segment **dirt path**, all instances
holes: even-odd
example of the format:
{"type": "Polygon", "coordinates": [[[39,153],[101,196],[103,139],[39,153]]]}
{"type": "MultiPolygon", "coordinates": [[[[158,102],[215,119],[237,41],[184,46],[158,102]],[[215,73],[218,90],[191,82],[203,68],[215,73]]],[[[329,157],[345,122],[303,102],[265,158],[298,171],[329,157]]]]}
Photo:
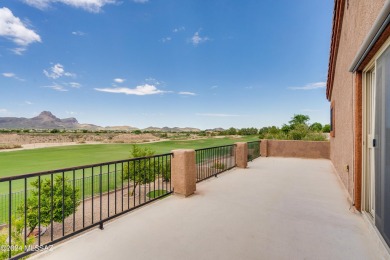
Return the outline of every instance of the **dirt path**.
{"type": "Polygon", "coordinates": [[[28,144],[24,144],[23,143],[22,148],[8,149],[4,149],[0,150],[0,152],[9,152],[23,150],[27,150],[43,148],[51,147],[68,146],[76,145],[91,144],[103,144],[100,142],[88,142],[84,143],[70,142],[66,142],[64,143],[40,143],[28,144]]]}

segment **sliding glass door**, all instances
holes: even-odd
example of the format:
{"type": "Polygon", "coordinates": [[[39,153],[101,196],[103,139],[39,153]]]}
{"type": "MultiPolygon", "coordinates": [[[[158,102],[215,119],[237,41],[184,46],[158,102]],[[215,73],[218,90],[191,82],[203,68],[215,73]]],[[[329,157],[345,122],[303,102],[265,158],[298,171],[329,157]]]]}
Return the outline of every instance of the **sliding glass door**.
{"type": "Polygon", "coordinates": [[[390,48],[387,48],[381,56],[376,60],[375,73],[375,93],[375,120],[373,144],[374,149],[375,185],[375,224],[387,243],[390,245],[390,48]]]}

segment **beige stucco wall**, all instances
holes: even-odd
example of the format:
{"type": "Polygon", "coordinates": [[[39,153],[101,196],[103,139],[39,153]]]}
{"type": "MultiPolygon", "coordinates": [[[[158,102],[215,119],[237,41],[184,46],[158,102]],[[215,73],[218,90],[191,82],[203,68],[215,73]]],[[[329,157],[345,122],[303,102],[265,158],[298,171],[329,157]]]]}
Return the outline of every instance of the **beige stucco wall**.
{"type": "Polygon", "coordinates": [[[335,137],[330,139],[331,152],[330,157],[336,170],[348,191],[351,197],[353,193],[354,179],[353,159],[354,155],[354,108],[353,91],[355,82],[354,75],[348,71],[356,54],[378,15],[386,0],[351,0],[346,2],[338,53],[336,63],[333,87],[331,101],[335,101],[335,137]],[[348,173],[345,169],[347,164],[350,170],[348,173]],[[349,7],[346,6],[349,1],[349,7]]]}
{"type": "Polygon", "coordinates": [[[261,156],[266,157],[295,157],[299,158],[328,159],[330,158],[330,143],[326,141],[306,141],[284,140],[262,140],[261,145],[261,156]]]}

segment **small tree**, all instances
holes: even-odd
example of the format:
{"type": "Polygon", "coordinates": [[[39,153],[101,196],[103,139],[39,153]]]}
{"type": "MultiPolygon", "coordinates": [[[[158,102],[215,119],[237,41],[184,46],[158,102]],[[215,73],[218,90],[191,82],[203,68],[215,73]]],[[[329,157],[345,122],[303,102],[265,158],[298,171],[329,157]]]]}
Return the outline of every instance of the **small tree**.
{"type": "Polygon", "coordinates": [[[299,124],[295,125],[294,129],[289,132],[288,136],[293,140],[300,140],[304,139],[304,137],[309,133],[308,128],[306,124],[299,124]]]}
{"type": "MultiPolygon", "coordinates": [[[[72,214],[74,210],[80,205],[80,193],[78,187],[74,190],[67,178],[63,179],[62,176],[55,176],[53,184],[53,191],[51,187],[52,186],[51,179],[45,179],[40,181],[40,188],[38,180],[31,182],[31,184],[34,188],[31,192],[32,195],[28,197],[26,209],[27,211],[27,225],[31,234],[38,224],[38,212],[41,226],[48,226],[51,222],[51,218],[52,214],[54,222],[62,223],[64,216],[64,219],[72,214]],[[38,205],[40,206],[38,210],[38,205]]],[[[19,213],[24,214],[24,202],[18,209],[19,213]]]]}
{"type": "Polygon", "coordinates": [[[331,128],[330,125],[331,124],[325,124],[323,127],[322,131],[325,133],[330,133],[331,128]]]}
{"type": "MultiPolygon", "coordinates": [[[[134,183],[133,189],[130,195],[133,196],[137,186],[143,184],[149,183],[154,181],[156,177],[155,166],[155,160],[143,159],[138,159],[140,160],[130,161],[127,165],[126,163],[123,169],[123,180],[131,179],[134,183]]],[[[133,144],[131,152],[131,158],[135,158],[151,156],[155,154],[155,152],[149,148],[137,146],[133,144]]]]}
{"type": "Polygon", "coordinates": [[[289,125],[285,124],[283,124],[281,128],[281,131],[285,133],[286,134],[288,134],[291,129],[291,127],[289,125]]]}
{"type": "Polygon", "coordinates": [[[298,114],[294,114],[294,115],[290,121],[289,122],[291,127],[293,128],[297,125],[301,125],[302,124],[307,125],[307,123],[310,119],[310,117],[306,115],[298,114]]]}
{"type": "Polygon", "coordinates": [[[237,133],[237,129],[236,129],[232,127],[230,128],[226,131],[227,133],[225,134],[230,135],[236,135],[237,133]]]}
{"type": "MultiPolygon", "coordinates": [[[[11,245],[12,253],[11,251],[12,257],[20,253],[24,252],[25,247],[33,245],[35,241],[35,237],[27,237],[26,243],[25,245],[24,238],[24,231],[23,233],[24,225],[24,219],[19,215],[15,217],[12,217],[11,224],[11,245]]],[[[9,246],[9,229],[8,227],[1,230],[0,235],[0,246],[9,246]]],[[[0,250],[0,260],[4,259],[8,259],[9,254],[8,250],[0,250]]]]}
{"type": "Polygon", "coordinates": [[[322,124],[317,122],[314,123],[310,125],[310,130],[314,131],[315,132],[321,132],[323,128],[322,124]]]}

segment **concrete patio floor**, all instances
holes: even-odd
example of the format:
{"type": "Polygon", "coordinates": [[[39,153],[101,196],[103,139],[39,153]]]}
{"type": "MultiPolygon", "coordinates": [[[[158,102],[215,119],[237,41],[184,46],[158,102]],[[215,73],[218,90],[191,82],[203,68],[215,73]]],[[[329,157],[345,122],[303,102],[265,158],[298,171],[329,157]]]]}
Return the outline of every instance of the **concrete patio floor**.
{"type": "Polygon", "coordinates": [[[259,158],[250,163],[247,169],[234,169],[198,184],[196,194],[187,198],[176,196],[170,196],[154,203],[136,210],[105,225],[104,230],[95,229],[61,244],[55,245],[52,251],[36,255],[36,259],[138,259],[316,259],[382,259],[361,215],[351,210],[347,200],[345,191],[335,174],[330,161],[322,160],[283,158],[259,158]]]}

